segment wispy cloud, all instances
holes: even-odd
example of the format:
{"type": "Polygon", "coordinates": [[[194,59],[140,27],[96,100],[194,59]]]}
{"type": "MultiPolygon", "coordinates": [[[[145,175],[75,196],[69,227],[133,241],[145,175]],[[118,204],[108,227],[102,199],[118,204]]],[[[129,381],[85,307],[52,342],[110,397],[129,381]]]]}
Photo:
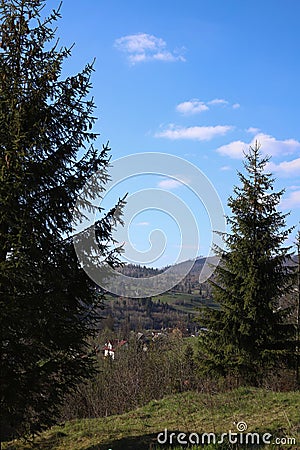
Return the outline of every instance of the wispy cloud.
{"type": "MultiPolygon", "coordinates": [[[[221,106],[230,105],[230,104],[227,100],[223,99],[214,99],[207,102],[201,101],[199,99],[195,98],[178,104],[176,107],[176,110],[181,113],[185,115],[190,115],[200,113],[204,111],[210,110],[210,106],[221,106]]],[[[238,108],[241,106],[237,103],[236,103],[232,105],[233,110],[234,109],[238,108]]]]}
{"type": "Polygon", "coordinates": [[[278,140],[272,136],[262,133],[257,133],[250,143],[248,143],[241,141],[235,141],[228,144],[222,146],[217,149],[217,151],[220,155],[231,157],[229,158],[239,159],[243,158],[243,153],[248,150],[250,145],[254,145],[255,141],[258,141],[261,145],[261,150],[264,155],[274,156],[278,156],[291,155],[295,153],[300,150],[300,142],[294,139],[278,140]]]}
{"type": "Polygon", "coordinates": [[[282,199],[280,205],[282,209],[291,209],[300,208],[300,190],[296,191],[294,191],[290,193],[290,195],[282,199]]]}
{"type": "Polygon", "coordinates": [[[260,129],[255,127],[250,127],[245,130],[245,131],[251,134],[258,134],[260,131],[260,129]]]}
{"type": "Polygon", "coordinates": [[[288,177],[297,176],[300,172],[300,158],[296,158],[296,159],[289,161],[284,161],[277,164],[273,162],[272,161],[267,164],[267,170],[277,174],[283,177],[288,177]]]}
{"type": "Polygon", "coordinates": [[[232,170],[231,166],[226,165],[224,166],[223,166],[219,169],[222,171],[228,171],[232,170]]]}
{"type": "Polygon", "coordinates": [[[179,187],[181,187],[185,184],[188,184],[190,180],[189,180],[185,177],[181,175],[174,175],[174,178],[166,178],[158,182],[157,186],[160,188],[165,189],[175,189],[179,187]]]}
{"type": "Polygon", "coordinates": [[[196,99],[191,99],[193,100],[183,102],[177,105],[176,110],[181,113],[187,115],[189,115],[199,113],[208,110],[209,108],[205,103],[200,101],[196,99]]]}
{"type": "Polygon", "coordinates": [[[168,50],[166,42],[161,38],[145,33],[136,33],[138,34],[129,35],[116,39],[114,44],[117,49],[125,53],[130,63],[135,64],[148,61],[164,61],[168,62],[181,61],[185,61],[182,48],[180,51],[176,50],[172,51],[168,50]]]}
{"type": "Polygon", "coordinates": [[[158,188],[159,187],[163,189],[175,189],[183,185],[182,184],[180,181],[173,179],[163,179],[165,180],[161,180],[158,184],[158,188]]]}
{"type": "Polygon", "coordinates": [[[253,141],[257,140],[261,144],[262,148],[262,152],[271,156],[276,156],[291,155],[295,153],[300,150],[300,142],[294,139],[278,140],[272,136],[260,133],[255,136],[253,141]]]}
{"type": "Polygon", "coordinates": [[[249,144],[246,144],[245,142],[238,140],[239,141],[234,141],[228,144],[226,144],[218,148],[217,151],[220,154],[224,156],[229,156],[230,158],[237,159],[243,158],[244,151],[245,151],[249,148],[249,144]]]}
{"type": "Polygon", "coordinates": [[[165,130],[156,133],[154,137],[160,137],[169,139],[173,140],[177,140],[181,139],[190,140],[207,141],[217,136],[223,136],[235,127],[219,125],[215,126],[201,126],[185,127],[175,126],[174,124],[170,124],[165,130]]]}
{"type": "Polygon", "coordinates": [[[222,99],[217,98],[212,100],[206,103],[210,104],[208,105],[226,105],[230,103],[227,100],[223,99],[222,99]]]}

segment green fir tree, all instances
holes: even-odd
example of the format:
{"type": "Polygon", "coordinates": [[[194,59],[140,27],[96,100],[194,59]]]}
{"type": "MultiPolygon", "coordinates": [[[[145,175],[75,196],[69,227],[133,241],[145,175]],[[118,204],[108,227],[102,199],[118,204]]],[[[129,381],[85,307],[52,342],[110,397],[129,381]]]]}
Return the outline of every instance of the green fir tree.
{"type": "Polygon", "coordinates": [[[264,170],[269,158],[261,155],[258,142],[245,155],[244,165],[247,174],[238,173],[242,185],[234,188],[234,196],[230,196],[228,203],[233,215],[226,218],[232,232],[223,235],[225,250],[216,249],[222,259],[215,271],[212,283],[214,300],[219,305],[219,309],[207,311],[206,318],[207,331],[201,339],[201,356],[202,364],[207,372],[225,375],[231,374],[244,382],[257,385],[264,373],[279,366],[287,357],[291,343],[292,330],[284,320],[287,310],[280,307],[279,300],[291,288],[294,272],[286,263],[289,253],[290,247],[284,247],[284,243],[292,230],[286,228],[286,214],[281,213],[278,208],[283,191],[275,192],[273,188],[274,178],[264,170]]]}
{"type": "MultiPolygon", "coordinates": [[[[72,225],[74,208],[79,194],[89,177],[99,171],[98,182],[81,200],[82,206],[93,210],[93,202],[102,192],[108,179],[109,149],[106,145],[100,152],[92,146],[97,136],[92,130],[95,121],[93,101],[87,97],[91,88],[90,80],[93,68],[89,63],[79,74],[61,79],[62,63],[70,56],[70,49],[57,47],[54,24],[60,16],[59,11],[52,11],[47,19],[42,17],[43,0],[1,0],[0,99],[0,301],[2,341],[1,422],[2,437],[36,433],[55,422],[58,409],[64,395],[93,374],[94,365],[87,346],[96,329],[101,296],[96,294],[95,286],[80,267],[72,244],[72,225]]],[[[97,230],[103,258],[108,258],[111,265],[118,261],[112,240],[112,232],[117,220],[114,209],[99,219],[97,230]]],[[[83,219],[78,212],[78,220],[83,219]]]]}

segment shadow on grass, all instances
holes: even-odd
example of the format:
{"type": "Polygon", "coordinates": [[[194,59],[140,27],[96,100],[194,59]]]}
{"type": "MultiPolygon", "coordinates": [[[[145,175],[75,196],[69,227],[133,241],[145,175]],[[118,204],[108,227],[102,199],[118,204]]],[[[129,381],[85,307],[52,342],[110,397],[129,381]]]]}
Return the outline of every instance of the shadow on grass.
{"type": "MultiPolygon", "coordinates": [[[[96,444],[85,448],[85,450],[154,450],[164,448],[157,445],[157,433],[153,433],[137,436],[129,436],[116,440],[103,443],[96,444]]],[[[58,447],[57,446],[62,444],[64,437],[67,437],[67,435],[59,432],[49,437],[45,437],[35,442],[32,443],[30,448],[34,449],[45,450],[52,450],[58,447]]],[[[6,447],[5,446],[6,450],[11,450],[20,449],[19,444],[17,447],[12,443],[6,447]]],[[[72,448],[67,446],[66,448],[72,448]]]]}
{"type": "MultiPolygon", "coordinates": [[[[256,450],[265,448],[267,447],[256,445],[249,445],[231,444],[228,442],[197,445],[191,445],[180,446],[179,443],[171,445],[167,442],[160,445],[157,441],[158,432],[136,436],[127,436],[118,440],[108,441],[81,448],[85,450],[175,450],[186,449],[217,450],[256,450]]],[[[45,437],[37,442],[32,444],[31,449],[48,450],[55,450],[59,444],[62,449],[63,439],[68,436],[64,432],[58,432],[50,437],[46,438],[45,437]]],[[[12,444],[4,448],[7,450],[20,450],[20,445],[16,447],[12,444]]],[[[65,443],[67,449],[75,450],[77,447],[71,447],[68,438],[68,442],[65,443]]],[[[169,436],[173,433],[177,436],[181,432],[177,430],[169,431],[169,436]]],[[[286,450],[294,448],[287,446],[286,450]]],[[[272,445],[270,448],[274,448],[272,445]]]]}
{"type": "Polygon", "coordinates": [[[159,448],[157,444],[157,433],[153,433],[151,434],[145,434],[147,435],[125,437],[118,440],[112,441],[108,443],[101,444],[92,446],[87,448],[86,450],[155,450],[159,448]]]}
{"type": "MultiPolygon", "coordinates": [[[[235,445],[227,443],[220,444],[196,445],[186,445],[182,446],[177,443],[171,445],[167,443],[159,445],[157,441],[157,433],[138,436],[133,436],[119,439],[108,443],[90,446],[84,450],[182,450],[180,449],[186,450],[190,449],[213,450],[257,450],[261,447],[248,445],[242,446],[238,444],[235,445]]],[[[175,430],[168,432],[178,435],[181,431],[175,430]]]]}

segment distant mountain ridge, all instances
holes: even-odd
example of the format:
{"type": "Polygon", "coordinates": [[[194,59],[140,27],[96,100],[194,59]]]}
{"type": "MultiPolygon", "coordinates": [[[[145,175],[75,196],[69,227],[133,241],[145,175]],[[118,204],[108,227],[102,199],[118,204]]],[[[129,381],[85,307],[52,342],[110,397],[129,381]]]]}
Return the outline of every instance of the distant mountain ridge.
{"type": "MultiPolygon", "coordinates": [[[[139,278],[146,277],[152,277],[165,272],[167,270],[172,269],[172,273],[177,273],[179,274],[185,272],[185,268],[191,266],[190,270],[186,270],[187,274],[185,278],[191,277],[193,278],[198,275],[202,272],[204,267],[206,268],[203,270],[210,270],[210,268],[219,264],[220,258],[214,255],[212,256],[206,256],[208,257],[201,256],[197,257],[194,261],[190,260],[185,261],[164,267],[159,269],[157,268],[152,268],[140,265],[126,264],[118,270],[128,276],[139,278]]],[[[298,255],[291,255],[290,257],[286,258],[285,265],[288,266],[297,265],[298,261],[298,255]]]]}

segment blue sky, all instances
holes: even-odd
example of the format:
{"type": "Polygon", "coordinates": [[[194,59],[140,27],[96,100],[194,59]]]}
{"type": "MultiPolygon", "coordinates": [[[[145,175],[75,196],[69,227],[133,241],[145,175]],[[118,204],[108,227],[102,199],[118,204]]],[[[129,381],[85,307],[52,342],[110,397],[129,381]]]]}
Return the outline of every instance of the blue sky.
{"type": "MultiPolygon", "coordinates": [[[[145,2],[113,0],[64,0],[61,12],[63,17],[58,23],[58,34],[61,44],[68,46],[75,43],[71,58],[65,63],[64,74],[74,73],[96,57],[92,91],[97,107],[96,115],[99,119],[94,129],[100,133],[99,147],[109,139],[114,160],[129,155],[146,152],[165,153],[183,158],[197,167],[207,176],[219,195],[226,213],[230,213],[226,206],[227,199],[238,180],[236,170],[242,169],[242,154],[256,138],[260,141],[263,153],[273,156],[269,166],[275,177],[277,189],[286,188],[281,207],[283,212],[291,211],[288,221],[289,225],[297,225],[300,215],[300,130],[299,126],[300,106],[300,33],[299,29],[300,5],[299,0],[171,0],[145,2]]],[[[206,205],[202,205],[179,180],[189,182],[187,173],[174,173],[175,179],[161,175],[158,169],[157,175],[146,175],[125,180],[103,200],[105,206],[127,191],[131,194],[141,189],[160,188],[181,198],[193,213],[199,228],[200,243],[197,253],[203,255],[209,252],[211,230],[206,205]]],[[[175,262],[180,241],[180,217],[174,224],[168,212],[150,210],[142,211],[133,218],[124,249],[129,242],[142,252],[138,263],[143,263],[143,253],[149,249],[149,235],[152,230],[161,229],[166,237],[166,244],[162,252],[148,265],[161,266],[175,262]]]]}

